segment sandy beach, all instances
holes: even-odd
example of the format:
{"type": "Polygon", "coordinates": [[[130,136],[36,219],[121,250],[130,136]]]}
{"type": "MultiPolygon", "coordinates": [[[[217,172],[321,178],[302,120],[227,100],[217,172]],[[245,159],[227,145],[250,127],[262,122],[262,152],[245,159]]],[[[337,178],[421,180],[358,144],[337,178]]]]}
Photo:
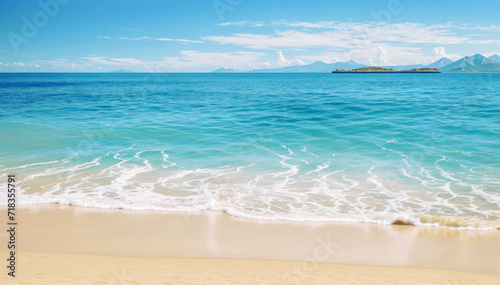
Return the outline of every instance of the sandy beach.
{"type": "MultiPolygon", "coordinates": [[[[451,284],[499,284],[500,276],[453,271],[399,267],[364,266],[321,263],[310,265],[295,261],[281,261],[238,259],[164,258],[139,258],[93,255],[39,252],[26,251],[22,253],[23,262],[21,271],[15,281],[8,280],[7,284],[451,284]]],[[[8,278],[1,276],[2,284],[8,278]]]]}
{"type": "MultiPolygon", "coordinates": [[[[7,278],[6,269],[0,280],[15,284],[305,284],[498,284],[500,280],[500,268],[497,261],[500,251],[500,231],[474,231],[406,226],[391,226],[356,223],[338,223],[263,221],[236,218],[221,212],[207,211],[192,213],[176,213],[143,211],[105,210],[53,205],[23,207],[18,210],[17,279],[7,278]]],[[[7,237],[6,232],[2,231],[1,238],[3,246],[7,237]]],[[[2,256],[7,256],[6,245],[2,247],[2,256]]]]}

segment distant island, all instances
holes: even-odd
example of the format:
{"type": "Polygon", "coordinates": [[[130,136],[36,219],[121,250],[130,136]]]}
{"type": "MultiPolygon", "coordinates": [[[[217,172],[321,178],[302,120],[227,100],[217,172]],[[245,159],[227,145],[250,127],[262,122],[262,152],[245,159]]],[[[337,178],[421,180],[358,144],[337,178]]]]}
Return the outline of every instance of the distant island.
{"type": "Polygon", "coordinates": [[[374,66],[370,66],[372,67],[366,67],[358,68],[350,70],[338,69],[334,71],[331,72],[334,73],[441,73],[441,71],[437,68],[416,68],[405,70],[397,70],[390,68],[386,68],[374,66]]]}

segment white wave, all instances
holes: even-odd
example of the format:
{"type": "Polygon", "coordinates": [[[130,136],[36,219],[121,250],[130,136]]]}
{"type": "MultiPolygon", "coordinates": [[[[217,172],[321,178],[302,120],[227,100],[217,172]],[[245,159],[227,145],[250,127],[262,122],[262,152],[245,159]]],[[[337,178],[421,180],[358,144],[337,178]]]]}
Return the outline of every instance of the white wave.
{"type": "MultiPolygon", "coordinates": [[[[414,225],[488,229],[495,228],[494,222],[488,224],[485,220],[499,219],[498,195],[486,191],[480,186],[459,179],[439,164],[447,158],[438,159],[435,170],[410,163],[404,153],[398,153],[398,157],[403,157],[403,165],[376,164],[357,167],[355,171],[336,165],[337,161],[324,157],[313,160],[311,165],[303,164],[302,157],[307,155],[311,159],[310,154],[304,151],[296,153],[284,146],[280,146],[288,152],[281,154],[269,148],[261,147],[270,154],[269,159],[276,167],[271,171],[258,171],[258,164],[190,168],[177,166],[165,150],[135,150],[133,146],[122,150],[108,153],[104,156],[77,163],[77,159],[57,165],[50,163],[43,164],[51,167],[40,170],[39,165],[25,166],[29,170],[38,171],[19,182],[22,197],[20,204],[54,203],[99,208],[117,208],[135,210],[187,211],[210,210],[224,211],[229,214],[246,218],[295,220],[300,221],[340,221],[390,224],[396,221],[406,221],[414,225]],[[476,196],[486,199],[486,206],[479,207],[473,203],[476,196]],[[470,187],[471,193],[457,193],[453,187],[470,187]],[[455,216],[454,220],[421,217],[436,217],[455,216]],[[452,202],[452,199],[462,199],[462,203],[452,202]],[[458,217],[464,217],[462,222],[457,222],[458,217]]],[[[0,197],[0,202],[6,202],[5,197],[0,197]]]]}

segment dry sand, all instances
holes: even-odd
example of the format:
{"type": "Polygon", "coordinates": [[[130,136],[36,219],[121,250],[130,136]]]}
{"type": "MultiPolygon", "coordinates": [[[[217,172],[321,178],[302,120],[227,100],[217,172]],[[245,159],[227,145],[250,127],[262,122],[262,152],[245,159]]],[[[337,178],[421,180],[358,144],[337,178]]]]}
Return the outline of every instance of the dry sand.
{"type": "Polygon", "coordinates": [[[18,275],[14,280],[3,275],[0,279],[1,284],[158,284],[340,284],[446,284],[455,285],[462,284],[466,285],[475,284],[500,284],[500,276],[441,270],[395,267],[348,265],[321,263],[312,264],[294,261],[279,261],[240,259],[161,258],[118,257],[114,256],[35,252],[28,251],[23,253],[18,275]]]}
{"type": "MultiPolygon", "coordinates": [[[[220,212],[206,211],[195,213],[142,212],[117,210],[102,210],[63,206],[48,205],[21,208],[17,210],[18,225],[17,278],[8,278],[6,267],[0,278],[0,284],[39,284],[329,284],[500,284],[500,231],[473,231],[404,226],[387,226],[368,224],[260,221],[235,218],[220,212]]],[[[0,260],[7,258],[6,244],[7,234],[3,230],[0,234],[0,260]]],[[[3,216],[3,225],[7,222],[3,216]]]]}

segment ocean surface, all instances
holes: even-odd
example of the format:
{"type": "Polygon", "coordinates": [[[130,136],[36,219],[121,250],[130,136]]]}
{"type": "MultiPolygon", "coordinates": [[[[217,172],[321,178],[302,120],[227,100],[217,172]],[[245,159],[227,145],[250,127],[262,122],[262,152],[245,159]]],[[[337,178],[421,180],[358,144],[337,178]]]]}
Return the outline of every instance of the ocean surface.
{"type": "MultiPolygon", "coordinates": [[[[427,226],[456,227],[466,229],[494,229],[500,227],[500,74],[142,74],[0,74],[0,186],[6,190],[7,174],[16,174],[19,205],[53,203],[89,207],[139,210],[194,211],[208,209],[248,218],[311,221],[347,221],[389,224],[398,221],[427,226]]],[[[6,206],[7,196],[0,195],[0,203],[6,206]]]]}

